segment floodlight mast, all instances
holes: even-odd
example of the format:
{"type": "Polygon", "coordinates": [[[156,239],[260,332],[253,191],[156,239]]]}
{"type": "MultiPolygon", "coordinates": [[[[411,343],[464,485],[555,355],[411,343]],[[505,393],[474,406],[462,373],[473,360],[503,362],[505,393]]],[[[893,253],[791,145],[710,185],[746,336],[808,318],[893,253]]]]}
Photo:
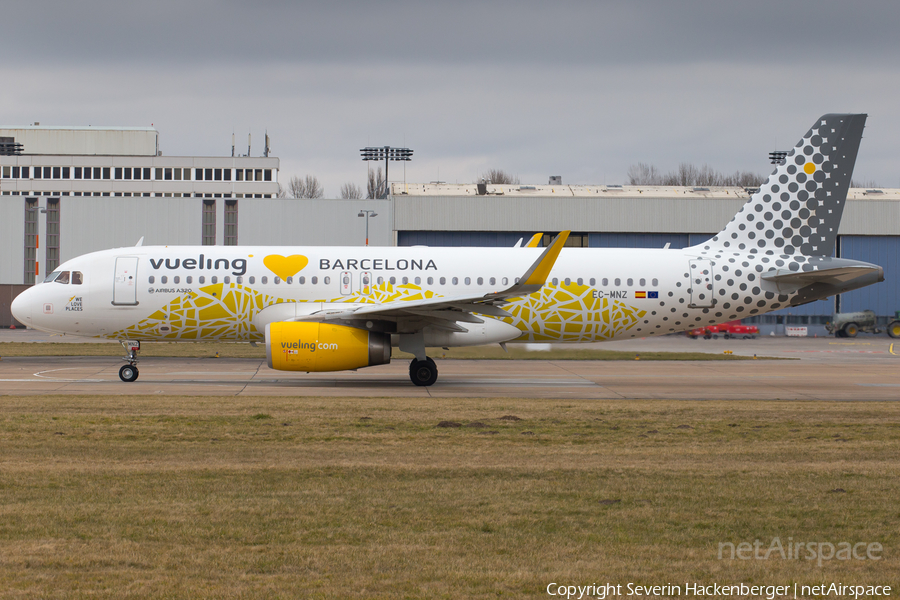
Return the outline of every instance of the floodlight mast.
{"type": "MultiPolygon", "coordinates": [[[[376,161],[385,160],[385,179],[384,177],[385,188],[384,197],[387,197],[388,173],[388,167],[389,161],[401,161],[410,162],[413,150],[406,148],[396,148],[387,146],[381,147],[368,147],[360,149],[362,160],[367,162],[374,160],[376,161]]],[[[373,194],[377,197],[377,187],[373,194]]]]}

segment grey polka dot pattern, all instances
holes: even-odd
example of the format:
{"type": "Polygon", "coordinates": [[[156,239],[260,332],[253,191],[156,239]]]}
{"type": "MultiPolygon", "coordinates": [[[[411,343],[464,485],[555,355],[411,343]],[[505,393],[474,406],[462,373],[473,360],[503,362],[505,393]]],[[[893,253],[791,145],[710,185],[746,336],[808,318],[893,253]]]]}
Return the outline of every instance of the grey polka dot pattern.
{"type": "Polygon", "coordinates": [[[830,256],[833,251],[866,115],[830,114],[822,116],[789,153],[784,164],[777,167],[757,193],[752,196],[722,232],[703,245],[704,253],[714,250],[774,255],[830,256]]]}
{"type": "Polygon", "coordinates": [[[849,265],[854,261],[831,258],[865,121],[866,115],[830,114],[821,117],[791,151],[783,165],[779,165],[766,181],[719,234],[704,244],[685,249],[687,272],[678,269],[671,292],[659,302],[659,316],[641,324],[631,336],[673,332],[745,318],[832,295],[835,288],[818,283],[812,278],[806,282],[796,279],[806,273],[849,265]]]}

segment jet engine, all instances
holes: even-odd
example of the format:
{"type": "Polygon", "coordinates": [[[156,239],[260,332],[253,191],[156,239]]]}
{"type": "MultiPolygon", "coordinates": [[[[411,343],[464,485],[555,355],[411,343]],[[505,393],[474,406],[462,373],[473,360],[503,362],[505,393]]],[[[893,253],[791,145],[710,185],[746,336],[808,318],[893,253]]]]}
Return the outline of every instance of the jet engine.
{"type": "Polygon", "coordinates": [[[347,326],[315,322],[271,322],[265,326],[265,338],[268,366],[275,370],[317,372],[349,370],[390,363],[391,357],[390,334],[371,332],[347,326]]]}

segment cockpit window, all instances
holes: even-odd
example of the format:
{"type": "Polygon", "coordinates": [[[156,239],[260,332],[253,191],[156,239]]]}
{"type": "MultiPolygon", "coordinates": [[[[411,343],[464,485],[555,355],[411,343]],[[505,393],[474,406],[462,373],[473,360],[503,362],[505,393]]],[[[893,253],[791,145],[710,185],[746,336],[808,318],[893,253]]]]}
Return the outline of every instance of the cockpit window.
{"type": "Polygon", "coordinates": [[[44,282],[45,283],[53,282],[59,276],[61,272],[59,271],[53,271],[45,277],[44,282]]]}
{"type": "Polygon", "coordinates": [[[81,285],[83,282],[83,276],[82,272],[74,271],[72,273],[72,284],[75,285],[81,285]]]}
{"type": "Polygon", "coordinates": [[[56,283],[64,284],[68,284],[70,281],[70,271],[62,271],[59,275],[55,280],[56,283]]]}

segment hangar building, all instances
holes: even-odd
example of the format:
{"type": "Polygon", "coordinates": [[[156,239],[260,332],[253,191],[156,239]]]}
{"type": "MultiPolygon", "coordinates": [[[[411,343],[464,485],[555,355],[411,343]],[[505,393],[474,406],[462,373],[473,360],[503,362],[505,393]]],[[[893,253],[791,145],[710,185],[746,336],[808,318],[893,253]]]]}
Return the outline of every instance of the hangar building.
{"type": "MultiPolygon", "coordinates": [[[[167,157],[158,152],[158,134],[154,129],[32,128],[0,128],[0,145],[12,139],[23,145],[22,154],[0,157],[0,327],[10,324],[8,306],[17,291],[39,280],[61,261],[95,250],[133,245],[142,237],[145,244],[248,245],[363,245],[367,219],[359,218],[361,209],[371,209],[378,215],[368,218],[371,245],[485,246],[509,246],[540,231],[550,235],[565,229],[573,230],[568,245],[588,247],[684,247],[703,242],[722,229],[753,191],[737,187],[704,188],[592,185],[392,184],[386,200],[303,199],[278,198],[279,159],[272,157],[167,157]]],[[[872,309],[884,320],[900,309],[900,189],[851,189],[841,225],[836,254],[884,266],[886,281],[830,299],[753,318],[765,329],[788,324],[807,325],[817,332],[833,313],[872,309]]]]}

